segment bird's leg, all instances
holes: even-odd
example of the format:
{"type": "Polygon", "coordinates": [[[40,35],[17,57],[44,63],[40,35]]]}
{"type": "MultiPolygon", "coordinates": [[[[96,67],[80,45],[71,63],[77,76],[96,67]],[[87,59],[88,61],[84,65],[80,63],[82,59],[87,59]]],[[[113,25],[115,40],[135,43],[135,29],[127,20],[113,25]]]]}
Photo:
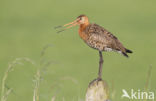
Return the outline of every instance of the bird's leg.
{"type": "Polygon", "coordinates": [[[102,72],[103,60],[102,52],[100,50],[99,52],[100,59],[99,62],[99,67],[98,78],[96,79],[101,80],[102,80],[102,72]]]}

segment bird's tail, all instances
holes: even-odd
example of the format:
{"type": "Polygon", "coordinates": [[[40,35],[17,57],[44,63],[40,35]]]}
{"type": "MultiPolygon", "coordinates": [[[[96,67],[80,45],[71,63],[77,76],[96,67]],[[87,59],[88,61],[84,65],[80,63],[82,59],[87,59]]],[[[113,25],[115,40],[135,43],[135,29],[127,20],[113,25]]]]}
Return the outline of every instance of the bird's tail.
{"type": "Polygon", "coordinates": [[[126,57],[130,57],[126,54],[129,53],[134,53],[130,50],[125,48],[125,52],[122,52],[122,54],[126,57]]]}
{"type": "Polygon", "coordinates": [[[134,53],[130,50],[125,48],[127,54],[128,53],[134,53]]]}

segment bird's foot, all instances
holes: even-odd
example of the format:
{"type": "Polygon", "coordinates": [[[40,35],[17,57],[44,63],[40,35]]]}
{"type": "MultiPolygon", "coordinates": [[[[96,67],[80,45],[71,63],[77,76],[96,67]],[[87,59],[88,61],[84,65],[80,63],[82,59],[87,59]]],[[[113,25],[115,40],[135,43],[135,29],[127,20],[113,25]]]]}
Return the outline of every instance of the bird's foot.
{"type": "Polygon", "coordinates": [[[95,82],[98,80],[97,79],[95,79],[89,83],[89,88],[90,86],[91,85],[95,82]]]}
{"type": "Polygon", "coordinates": [[[101,79],[103,78],[99,77],[95,80],[97,80],[97,84],[98,86],[98,82],[103,80],[101,79]]]}
{"type": "Polygon", "coordinates": [[[99,77],[95,79],[89,83],[89,86],[93,84],[94,84],[94,81],[98,86],[98,82],[103,80],[102,79],[102,78],[99,77]]]}
{"type": "Polygon", "coordinates": [[[100,81],[102,81],[102,79],[103,78],[99,77],[95,80],[100,81]]]}

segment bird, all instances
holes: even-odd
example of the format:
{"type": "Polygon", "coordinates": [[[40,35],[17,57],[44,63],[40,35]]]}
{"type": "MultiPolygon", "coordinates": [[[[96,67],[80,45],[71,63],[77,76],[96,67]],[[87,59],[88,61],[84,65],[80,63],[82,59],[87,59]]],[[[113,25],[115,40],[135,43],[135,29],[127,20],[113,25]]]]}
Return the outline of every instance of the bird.
{"type": "Polygon", "coordinates": [[[65,31],[65,30],[77,25],[79,26],[79,28],[78,32],[81,39],[90,47],[99,51],[99,58],[100,56],[99,63],[99,67],[98,76],[97,80],[102,80],[102,71],[103,61],[103,57],[102,52],[105,51],[107,52],[110,51],[118,52],[119,53],[126,57],[129,57],[127,53],[132,53],[132,51],[124,47],[123,45],[116,36],[115,36],[110,32],[101,26],[95,23],[90,23],[89,18],[85,15],[83,14],[79,16],[74,21],[69,23],[62,26],[58,26],[54,28],[56,29],[60,28],[64,28],[56,33],[59,33],[63,31],[65,31]]]}

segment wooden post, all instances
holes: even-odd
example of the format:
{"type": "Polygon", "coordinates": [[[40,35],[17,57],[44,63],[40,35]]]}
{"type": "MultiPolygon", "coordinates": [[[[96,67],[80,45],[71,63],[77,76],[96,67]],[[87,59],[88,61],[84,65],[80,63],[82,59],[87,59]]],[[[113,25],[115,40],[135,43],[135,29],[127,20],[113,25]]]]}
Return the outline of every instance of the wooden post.
{"type": "Polygon", "coordinates": [[[101,80],[96,79],[94,80],[89,84],[86,95],[86,100],[84,101],[109,101],[109,96],[108,87],[106,81],[102,80],[101,80]]]}

